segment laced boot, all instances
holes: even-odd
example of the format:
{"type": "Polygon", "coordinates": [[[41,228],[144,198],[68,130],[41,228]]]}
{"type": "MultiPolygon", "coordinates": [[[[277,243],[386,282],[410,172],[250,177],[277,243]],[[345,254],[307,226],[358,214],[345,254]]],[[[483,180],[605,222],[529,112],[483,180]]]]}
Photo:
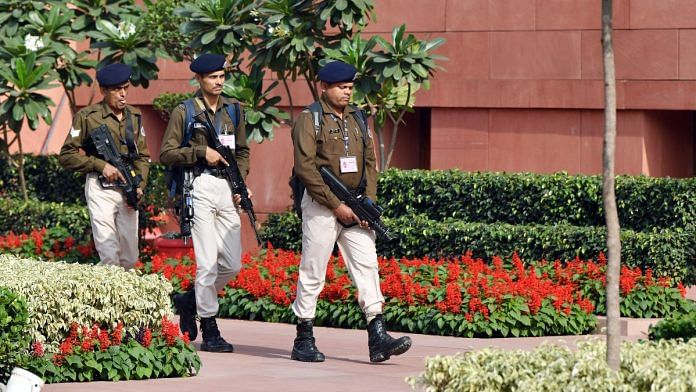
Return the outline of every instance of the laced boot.
{"type": "Polygon", "coordinates": [[[382,362],[387,360],[393,355],[399,355],[405,353],[411,346],[412,342],[410,337],[403,337],[396,339],[387,334],[383,318],[381,314],[375,317],[369,324],[367,328],[368,332],[368,342],[370,358],[370,362],[382,362]]]}
{"type": "Polygon", "coordinates": [[[227,342],[221,337],[216,321],[215,317],[209,317],[207,318],[201,318],[200,323],[202,338],[201,351],[217,352],[233,352],[233,346],[227,342]]]}
{"type": "Polygon", "coordinates": [[[195,290],[193,289],[183,294],[177,294],[173,296],[173,302],[179,316],[179,326],[182,334],[187,332],[191,341],[195,340],[197,336],[198,330],[196,323],[196,305],[195,290]]]}
{"type": "Polygon", "coordinates": [[[313,336],[313,319],[304,319],[299,322],[296,327],[297,333],[297,337],[295,338],[291,356],[291,359],[306,362],[323,362],[325,359],[324,354],[319,351],[315,344],[315,339],[313,336]]]}

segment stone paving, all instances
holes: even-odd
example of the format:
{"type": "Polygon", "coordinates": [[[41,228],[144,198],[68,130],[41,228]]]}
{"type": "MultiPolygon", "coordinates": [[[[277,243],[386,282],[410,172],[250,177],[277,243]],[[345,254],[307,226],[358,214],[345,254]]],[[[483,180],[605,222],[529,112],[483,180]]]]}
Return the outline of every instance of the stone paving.
{"type": "MultiPolygon", "coordinates": [[[[403,378],[423,372],[425,356],[447,355],[474,349],[493,347],[508,349],[532,349],[546,341],[559,342],[573,347],[578,340],[588,338],[580,336],[525,338],[475,339],[409,334],[413,340],[413,346],[410,351],[380,364],[369,363],[366,331],[315,327],[318,347],[327,355],[325,363],[302,363],[289,359],[295,332],[294,325],[284,324],[220,319],[219,323],[223,336],[235,346],[235,352],[231,354],[216,354],[201,352],[202,366],[199,375],[189,378],[163,379],[140,381],[79,383],[45,385],[42,392],[135,391],[156,392],[258,391],[267,392],[315,391],[328,392],[355,391],[410,391],[410,387],[405,382],[403,378]]],[[[646,337],[641,333],[625,338],[633,340],[646,337]]],[[[199,348],[200,338],[194,344],[199,348]]]]}

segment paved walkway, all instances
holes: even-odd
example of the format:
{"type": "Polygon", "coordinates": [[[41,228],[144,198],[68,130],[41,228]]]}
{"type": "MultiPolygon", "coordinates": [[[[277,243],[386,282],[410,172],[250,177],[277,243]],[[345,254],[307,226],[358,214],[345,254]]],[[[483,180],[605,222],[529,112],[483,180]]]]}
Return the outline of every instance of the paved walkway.
{"type": "MultiPolygon", "coordinates": [[[[487,347],[496,347],[506,349],[532,349],[547,340],[573,346],[583,336],[562,337],[487,339],[471,339],[410,334],[413,340],[413,346],[410,351],[380,364],[369,363],[366,331],[325,328],[314,328],[318,346],[326,356],[325,363],[302,363],[289,359],[295,332],[294,325],[220,319],[219,323],[223,336],[235,346],[235,352],[231,354],[215,354],[200,352],[202,367],[197,377],[139,381],[56,384],[44,386],[43,392],[142,391],[147,392],[270,391],[328,391],[332,392],[351,391],[409,391],[410,387],[404,381],[405,377],[423,372],[425,356],[444,355],[487,347]]],[[[632,336],[627,338],[634,340],[645,336],[632,336]]],[[[194,344],[199,347],[200,337],[194,344]]]]}

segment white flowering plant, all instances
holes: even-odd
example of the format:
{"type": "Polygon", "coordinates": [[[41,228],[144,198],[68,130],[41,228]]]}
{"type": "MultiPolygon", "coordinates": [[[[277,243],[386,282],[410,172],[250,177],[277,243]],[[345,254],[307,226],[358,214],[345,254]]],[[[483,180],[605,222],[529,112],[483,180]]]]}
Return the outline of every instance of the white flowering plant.
{"type": "Polygon", "coordinates": [[[76,323],[80,325],[98,325],[111,328],[122,322],[127,333],[135,334],[139,329],[155,327],[165,317],[172,317],[169,293],[173,292],[171,284],[165,278],[155,275],[142,275],[134,271],[124,271],[121,267],[109,266],[95,266],[25,259],[9,255],[0,255],[0,286],[6,287],[26,299],[29,313],[29,331],[33,341],[44,343],[49,351],[57,349],[57,345],[69,332],[71,324],[76,323]]]}
{"type": "Polygon", "coordinates": [[[103,58],[97,66],[98,69],[111,63],[122,62],[132,67],[131,82],[135,85],[141,85],[147,89],[150,80],[156,79],[159,69],[156,64],[157,58],[156,48],[152,44],[142,19],[129,15],[117,24],[111,22],[107,20],[98,20],[96,24],[97,30],[87,33],[92,38],[90,48],[101,49],[103,58]]]}
{"type": "Polygon", "coordinates": [[[443,391],[477,391],[482,392],[505,391],[574,391],[578,392],[609,391],[664,391],[677,392],[696,391],[696,338],[686,342],[678,340],[667,340],[656,342],[623,342],[621,350],[621,368],[619,372],[611,371],[606,362],[606,345],[603,340],[592,339],[578,343],[576,351],[564,346],[545,344],[532,351],[516,350],[487,349],[472,351],[451,356],[438,356],[426,359],[426,369],[421,375],[405,379],[413,389],[419,388],[428,392],[443,391]]]}

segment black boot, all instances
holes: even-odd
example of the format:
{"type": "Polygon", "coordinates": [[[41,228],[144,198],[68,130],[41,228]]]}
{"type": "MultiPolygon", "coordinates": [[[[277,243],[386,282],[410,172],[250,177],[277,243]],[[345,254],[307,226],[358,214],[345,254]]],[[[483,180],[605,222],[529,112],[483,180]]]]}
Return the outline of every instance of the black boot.
{"type": "Polygon", "coordinates": [[[399,355],[405,353],[411,346],[412,342],[410,337],[402,337],[398,339],[393,338],[386,332],[383,317],[380,313],[368,324],[368,343],[371,362],[382,362],[388,360],[393,355],[399,355]]]}
{"type": "Polygon", "coordinates": [[[191,341],[195,340],[197,336],[196,313],[196,306],[195,289],[193,289],[183,294],[177,294],[173,296],[173,302],[179,316],[179,326],[182,334],[187,333],[191,341]]]}
{"type": "Polygon", "coordinates": [[[295,338],[291,356],[291,359],[306,362],[323,362],[325,359],[324,354],[319,351],[315,344],[315,339],[313,336],[313,319],[306,319],[299,322],[296,327],[297,333],[297,337],[295,338]]]}
{"type": "Polygon", "coordinates": [[[201,345],[201,350],[212,352],[233,352],[233,346],[225,341],[221,336],[217,326],[215,317],[209,317],[207,318],[201,318],[200,323],[203,341],[201,345]]]}

